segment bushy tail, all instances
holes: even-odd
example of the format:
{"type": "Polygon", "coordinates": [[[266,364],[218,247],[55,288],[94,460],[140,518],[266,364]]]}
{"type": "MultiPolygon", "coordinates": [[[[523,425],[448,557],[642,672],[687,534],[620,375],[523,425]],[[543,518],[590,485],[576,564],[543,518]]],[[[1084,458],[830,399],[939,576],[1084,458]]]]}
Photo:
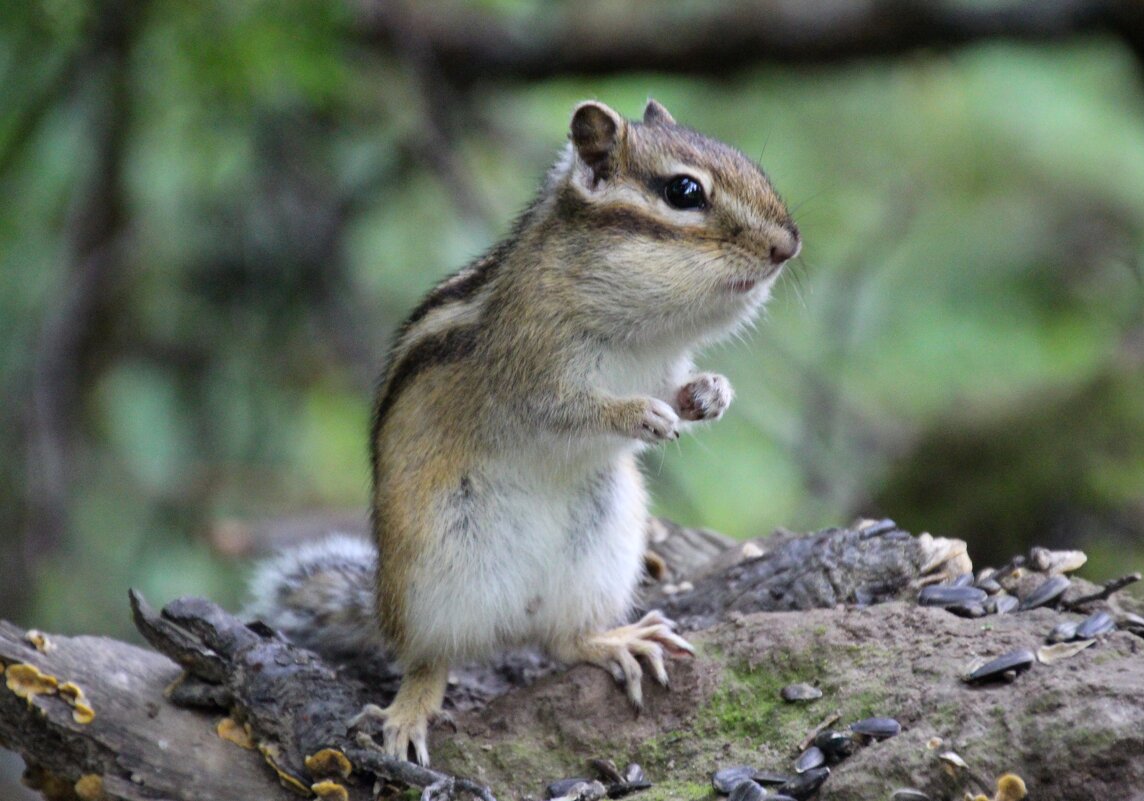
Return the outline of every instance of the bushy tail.
{"type": "Polygon", "coordinates": [[[258,565],[250,581],[251,600],[243,612],[248,619],[259,619],[282,633],[294,643],[326,656],[343,657],[361,657],[370,652],[380,654],[386,649],[377,622],[375,583],[377,571],[377,552],[373,546],[360,538],[344,534],[333,534],[322,540],[297,546],[272,557],[258,565]]]}

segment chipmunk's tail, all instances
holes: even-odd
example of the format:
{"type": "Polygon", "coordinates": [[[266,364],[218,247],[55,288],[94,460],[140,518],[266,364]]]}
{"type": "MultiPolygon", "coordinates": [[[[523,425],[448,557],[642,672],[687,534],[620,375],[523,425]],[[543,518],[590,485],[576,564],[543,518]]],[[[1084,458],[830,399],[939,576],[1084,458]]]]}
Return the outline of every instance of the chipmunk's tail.
{"type": "Polygon", "coordinates": [[[362,656],[364,652],[383,652],[385,647],[377,622],[375,585],[377,570],[377,551],[371,544],[357,537],[345,534],[332,534],[322,540],[297,546],[268,559],[257,566],[250,582],[250,601],[242,613],[248,618],[261,620],[282,633],[293,643],[330,657],[362,656]]]}

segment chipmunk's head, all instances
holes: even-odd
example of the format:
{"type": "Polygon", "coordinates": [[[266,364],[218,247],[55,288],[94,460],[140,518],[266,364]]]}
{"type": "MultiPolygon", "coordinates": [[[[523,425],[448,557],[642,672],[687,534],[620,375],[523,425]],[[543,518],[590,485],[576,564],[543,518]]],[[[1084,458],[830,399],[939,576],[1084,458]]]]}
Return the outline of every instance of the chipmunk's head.
{"type": "Polygon", "coordinates": [[[801,245],[800,234],[786,207],[759,166],[736,149],[678,124],[663,106],[650,99],[640,122],[628,121],[601,102],[583,102],[575,109],[570,126],[570,148],[553,176],[562,182],[557,192],[558,216],[591,233],[603,262],[583,278],[601,304],[615,303],[618,325],[626,323],[620,308],[652,313],[655,319],[638,321],[666,331],[685,325],[679,334],[703,338],[720,335],[745,320],[766,298],[783,264],[798,255],[801,245]]]}

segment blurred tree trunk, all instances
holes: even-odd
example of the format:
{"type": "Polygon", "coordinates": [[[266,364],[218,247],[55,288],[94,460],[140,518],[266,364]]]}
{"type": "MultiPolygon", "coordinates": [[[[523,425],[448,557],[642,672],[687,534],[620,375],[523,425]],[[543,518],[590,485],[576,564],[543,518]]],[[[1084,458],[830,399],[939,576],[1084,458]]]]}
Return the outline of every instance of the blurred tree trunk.
{"type": "Polygon", "coordinates": [[[128,223],[123,175],[132,109],[130,53],[134,34],[142,17],[143,5],[132,0],[108,0],[98,9],[98,24],[79,70],[85,82],[72,101],[87,109],[90,149],[76,158],[88,173],[76,186],[67,223],[68,258],[57,286],[57,297],[45,317],[33,358],[30,394],[27,403],[27,515],[24,553],[42,559],[59,545],[68,524],[85,391],[99,370],[92,357],[102,351],[99,342],[122,309],[117,308],[115,292],[125,266],[124,240],[128,223]]]}
{"type": "Polygon", "coordinates": [[[421,41],[441,73],[458,86],[489,78],[531,80],[569,75],[597,75],[636,70],[711,76],[727,75],[760,63],[823,64],[862,58],[899,56],[920,50],[945,50],[989,40],[1054,41],[1089,34],[1109,34],[1124,40],[1140,58],[1144,58],[1144,17],[1138,0],[1054,0],[997,4],[883,0],[858,4],[828,0],[794,3],[777,0],[757,0],[702,4],[650,2],[620,6],[609,2],[552,4],[533,14],[509,15],[457,3],[422,4],[362,0],[358,33],[366,41],[391,50],[410,38],[421,41]]]}

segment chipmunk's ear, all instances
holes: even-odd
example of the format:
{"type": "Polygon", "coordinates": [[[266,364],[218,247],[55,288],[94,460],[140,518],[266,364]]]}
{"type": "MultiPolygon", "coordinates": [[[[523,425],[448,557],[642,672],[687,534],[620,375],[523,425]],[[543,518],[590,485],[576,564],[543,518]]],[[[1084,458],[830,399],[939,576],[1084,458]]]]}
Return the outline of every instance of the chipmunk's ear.
{"type": "Polygon", "coordinates": [[[591,170],[595,181],[605,180],[611,176],[615,169],[619,148],[626,134],[627,122],[617,113],[605,104],[593,101],[580,103],[575,109],[570,126],[570,135],[575,150],[579,157],[591,170]]]}
{"type": "Polygon", "coordinates": [[[643,122],[646,125],[657,125],[676,124],[674,119],[665,107],[654,99],[649,98],[644,111],[643,122]]]}

